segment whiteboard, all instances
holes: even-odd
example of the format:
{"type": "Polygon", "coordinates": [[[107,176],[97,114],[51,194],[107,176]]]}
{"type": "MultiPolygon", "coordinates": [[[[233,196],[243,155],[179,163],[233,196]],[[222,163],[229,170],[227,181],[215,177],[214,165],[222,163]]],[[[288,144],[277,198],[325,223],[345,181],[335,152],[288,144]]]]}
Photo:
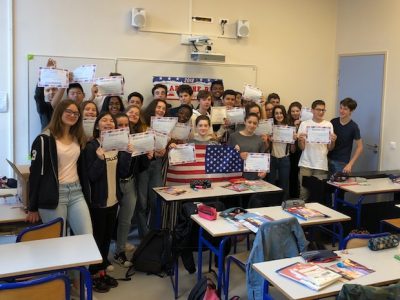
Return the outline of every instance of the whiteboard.
{"type": "MultiPolygon", "coordinates": [[[[83,64],[95,64],[97,65],[95,77],[109,76],[107,75],[111,72],[115,72],[115,66],[116,62],[115,58],[98,58],[76,57],[54,56],[40,55],[29,56],[28,65],[28,111],[29,125],[28,129],[29,143],[29,150],[33,141],[41,131],[41,125],[34,98],[34,95],[39,73],[39,67],[43,67],[46,66],[48,58],[52,58],[56,60],[58,69],[59,68],[67,69],[71,71],[83,64]]],[[[91,83],[81,83],[82,86],[85,92],[86,96],[85,98],[89,98],[91,93],[91,83]]]]}
{"type": "MultiPolygon", "coordinates": [[[[126,95],[134,91],[137,91],[143,94],[145,101],[145,107],[152,99],[151,90],[153,86],[153,76],[185,77],[208,78],[214,78],[223,79],[225,89],[232,89],[238,91],[242,91],[245,84],[257,85],[257,68],[253,65],[225,64],[221,63],[208,63],[188,62],[176,61],[154,60],[135,59],[125,58],[117,58],[116,65],[116,70],[124,76],[125,80],[125,85],[124,89],[126,95]]],[[[174,106],[178,103],[170,103],[174,106]]]]}

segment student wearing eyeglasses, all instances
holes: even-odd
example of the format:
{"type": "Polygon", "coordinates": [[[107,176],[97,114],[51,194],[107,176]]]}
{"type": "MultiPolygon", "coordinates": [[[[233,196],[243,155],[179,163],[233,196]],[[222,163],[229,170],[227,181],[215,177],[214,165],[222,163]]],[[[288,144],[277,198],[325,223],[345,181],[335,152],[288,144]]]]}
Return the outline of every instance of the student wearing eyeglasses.
{"type": "Polygon", "coordinates": [[[336,136],[334,133],[333,126],[331,122],[324,120],[324,115],[326,111],[324,100],[315,100],[312,104],[312,108],[313,118],[309,120],[302,122],[298,130],[298,142],[299,148],[303,151],[300,158],[299,165],[300,169],[299,173],[300,195],[300,199],[307,200],[309,192],[306,188],[302,186],[304,176],[314,176],[321,180],[326,179],[328,172],[328,158],[327,160],[328,151],[332,150],[335,146],[336,136]],[[307,142],[307,127],[330,127],[330,144],[316,143],[311,143],[307,142]]]}

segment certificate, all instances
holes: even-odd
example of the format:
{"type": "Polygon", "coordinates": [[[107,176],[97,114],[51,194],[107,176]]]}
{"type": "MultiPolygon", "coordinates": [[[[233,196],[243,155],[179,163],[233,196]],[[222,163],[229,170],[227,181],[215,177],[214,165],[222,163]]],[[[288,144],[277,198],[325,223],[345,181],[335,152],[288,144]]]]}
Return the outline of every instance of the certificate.
{"type": "Polygon", "coordinates": [[[41,87],[51,87],[64,88],[68,88],[69,82],[68,74],[68,70],[64,69],[47,68],[41,67],[39,69],[39,77],[38,86],[41,87]]]}
{"type": "Polygon", "coordinates": [[[273,120],[271,117],[270,119],[260,120],[258,126],[255,131],[256,136],[257,135],[261,135],[265,134],[270,135],[272,134],[273,120]]]}
{"type": "Polygon", "coordinates": [[[195,145],[193,144],[180,144],[176,146],[176,148],[171,149],[168,154],[169,160],[169,164],[172,165],[176,165],[188,163],[196,161],[195,156],[195,145]]]}
{"type": "Polygon", "coordinates": [[[171,133],[171,138],[175,139],[176,140],[187,140],[191,131],[191,127],[190,123],[176,123],[176,124],[171,133]]]}
{"type": "Polygon", "coordinates": [[[330,137],[331,129],[330,127],[316,126],[308,126],[307,129],[307,140],[306,138],[307,143],[326,144],[330,144],[330,137]]]}
{"type": "Polygon", "coordinates": [[[88,65],[83,65],[77,68],[73,71],[73,80],[72,82],[86,83],[90,83],[94,81],[94,78],[96,70],[96,65],[94,64],[90,64],[88,65]]]}
{"type": "Polygon", "coordinates": [[[101,147],[102,147],[104,151],[118,150],[119,151],[127,151],[128,149],[129,135],[129,128],[120,128],[122,129],[118,129],[103,131],[101,133],[101,147]]]}
{"type": "Polygon", "coordinates": [[[244,161],[244,172],[269,172],[270,168],[270,154],[268,153],[248,153],[247,159],[245,160],[244,161]]]}
{"type": "Polygon", "coordinates": [[[151,128],[156,131],[168,134],[170,134],[173,129],[177,123],[178,119],[177,117],[158,117],[152,116],[151,119],[151,128]]]}
{"type": "Polygon", "coordinates": [[[130,134],[129,137],[129,142],[133,147],[133,149],[132,156],[136,156],[144,154],[155,150],[155,137],[153,132],[151,131],[146,131],[148,132],[144,132],[135,134],[130,134]]]}
{"type": "Polygon", "coordinates": [[[243,124],[244,122],[245,111],[244,108],[235,107],[231,109],[227,109],[226,113],[226,117],[230,123],[231,124],[243,124]]]}
{"type": "Polygon", "coordinates": [[[273,142],[287,143],[292,144],[294,143],[294,134],[296,129],[295,127],[287,126],[274,125],[273,128],[272,138],[273,142]]]}
{"type": "Polygon", "coordinates": [[[214,124],[224,124],[224,119],[228,118],[227,117],[227,111],[225,106],[220,106],[216,107],[211,107],[211,123],[214,124]]]}
{"type": "Polygon", "coordinates": [[[242,96],[242,98],[248,101],[252,101],[258,103],[260,103],[262,95],[262,91],[258,88],[248,84],[244,86],[244,90],[242,96]]]}
{"type": "Polygon", "coordinates": [[[121,76],[113,76],[109,77],[105,77],[97,78],[94,83],[98,86],[98,96],[119,96],[124,94],[123,86],[123,77],[121,76]]]}
{"type": "Polygon", "coordinates": [[[155,138],[155,150],[160,150],[165,149],[168,143],[169,139],[169,135],[161,132],[153,131],[155,138]]]}
{"type": "Polygon", "coordinates": [[[84,132],[87,138],[94,136],[93,135],[93,131],[96,118],[84,118],[83,121],[83,126],[84,132]]]}
{"type": "Polygon", "coordinates": [[[303,107],[301,110],[300,120],[303,121],[309,120],[313,118],[313,114],[311,108],[307,108],[303,107]]]}

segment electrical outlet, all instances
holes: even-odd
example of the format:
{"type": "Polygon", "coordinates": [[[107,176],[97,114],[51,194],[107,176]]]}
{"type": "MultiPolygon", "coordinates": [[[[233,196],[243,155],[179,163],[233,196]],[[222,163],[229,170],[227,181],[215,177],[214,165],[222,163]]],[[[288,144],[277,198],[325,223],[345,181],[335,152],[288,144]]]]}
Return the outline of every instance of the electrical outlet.
{"type": "Polygon", "coordinates": [[[222,18],[220,19],[219,20],[219,25],[222,25],[220,26],[225,25],[227,24],[229,20],[227,19],[222,18]]]}

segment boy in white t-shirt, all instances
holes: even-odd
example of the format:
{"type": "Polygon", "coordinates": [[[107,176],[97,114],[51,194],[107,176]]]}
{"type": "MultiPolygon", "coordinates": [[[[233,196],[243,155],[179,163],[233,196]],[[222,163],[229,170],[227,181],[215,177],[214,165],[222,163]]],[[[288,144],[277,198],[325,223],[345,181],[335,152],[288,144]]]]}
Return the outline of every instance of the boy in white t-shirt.
{"type": "Polygon", "coordinates": [[[300,158],[299,165],[300,169],[299,173],[300,193],[300,199],[307,200],[309,193],[307,189],[302,186],[302,182],[303,176],[313,176],[318,178],[321,180],[326,179],[328,172],[328,161],[327,156],[328,152],[334,148],[336,139],[331,122],[324,120],[325,108],[325,102],[322,100],[315,100],[312,104],[313,119],[305,121],[301,123],[298,132],[298,143],[301,150],[303,150],[300,158]],[[330,139],[330,144],[307,143],[307,127],[311,127],[310,126],[325,127],[331,128],[330,139]]]}

